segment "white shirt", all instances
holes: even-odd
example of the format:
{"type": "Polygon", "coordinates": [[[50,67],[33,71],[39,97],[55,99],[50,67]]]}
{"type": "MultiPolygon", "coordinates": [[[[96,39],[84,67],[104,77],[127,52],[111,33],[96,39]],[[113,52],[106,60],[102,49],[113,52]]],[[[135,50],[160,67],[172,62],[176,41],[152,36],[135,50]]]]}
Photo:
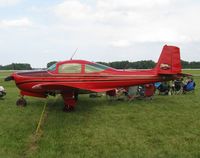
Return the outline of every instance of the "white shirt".
{"type": "Polygon", "coordinates": [[[5,91],[4,87],[2,86],[0,86],[0,91],[5,91]]]}

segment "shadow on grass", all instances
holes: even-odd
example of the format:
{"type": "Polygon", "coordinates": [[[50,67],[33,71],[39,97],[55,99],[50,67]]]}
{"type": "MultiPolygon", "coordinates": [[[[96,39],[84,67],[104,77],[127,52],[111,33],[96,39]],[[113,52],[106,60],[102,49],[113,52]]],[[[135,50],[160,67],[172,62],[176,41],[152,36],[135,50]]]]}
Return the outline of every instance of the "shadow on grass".
{"type": "MultiPolygon", "coordinates": [[[[86,113],[94,111],[97,109],[99,109],[98,110],[102,108],[108,109],[114,107],[118,107],[123,110],[124,106],[132,106],[142,108],[142,107],[154,104],[158,104],[162,102],[163,102],[163,97],[156,97],[152,99],[154,100],[144,99],[137,99],[132,101],[118,100],[109,100],[105,98],[107,97],[93,98],[89,98],[89,96],[87,95],[80,95],[79,99],[76,106],[75,105],[75,110],[71,112],[63,112],[62,110],[64,106],[64,102],[61,96],[54,97],[50,97],[46,99],[30,98],[29,96],[27,99],[28,105],[26,106],[29,106],[33,108],[37,108],[43,106],[47,100],[48,107],[48,111],[53,113],[56,112],[71,113],[75,113],[79,114],[82,113],[86,113]]],[[[167,99],[166,96],[165,99],[167,99]]]]}
{"type": "Polygon", "coordinates": [[[0,97],[0,100],[5,100],[5,98],[0,97]]]}
{"type": "MultiPolygon", "coordinates": [[[[94,111],[92,110],[96,108],[96,107],[103,106],[113,106],[116,104],[112,103],[108,103],[110,102],[106,100],[106,99],[102,97],[103,98],[89,98],[88,96],[84,95],[85,96],[80,96],[78,101],[75,107],[75,110],[71,112],[68,113],[78,113],[87,112],[94,111]]],[[[62,110],[64,106],[64,102],[61,97],[59,97],[56,99],[57,98],[53,99],[51,98],[48,103],[48,107],[49,111],[55,112],[60,111],[62,112],[62,110]]]]}

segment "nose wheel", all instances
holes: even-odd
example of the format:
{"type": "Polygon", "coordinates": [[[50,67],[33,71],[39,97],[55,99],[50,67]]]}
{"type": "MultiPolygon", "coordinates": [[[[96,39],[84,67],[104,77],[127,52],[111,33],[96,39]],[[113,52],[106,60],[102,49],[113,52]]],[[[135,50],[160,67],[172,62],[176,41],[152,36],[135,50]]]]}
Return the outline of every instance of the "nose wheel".
{"type": "Polygon", "coordinates": [[[66,105],[63,107],[63,111],[66,112],[70,112],[74,110],[74,106],[66,105]]]}
{"type": "Polygon", "coordinates": [[[20,107],[25,107],[27,105],[27,101],[25,100],[23,96],[16,101],[16,105],[20,107]]]}
{"type": "Polygon", "coordinates": [[[64,106],[63,111],[66,112],[70,112],[74,110],[75,108],[76,103],[76,99],[74,98],[74,94],[72,93],[63,93],[62,95],[64,102],[64,106]]]}

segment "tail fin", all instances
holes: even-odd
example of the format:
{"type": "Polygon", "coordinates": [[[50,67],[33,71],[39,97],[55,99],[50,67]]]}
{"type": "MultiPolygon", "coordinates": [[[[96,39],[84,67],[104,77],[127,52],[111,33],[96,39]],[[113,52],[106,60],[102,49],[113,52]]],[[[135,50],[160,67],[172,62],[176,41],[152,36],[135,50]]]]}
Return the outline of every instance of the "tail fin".
{"type": "Polygon", "coordinates": [[[176,74],[181,73],[182,70],[181,69],[180,51],[181,50],[177,47],[173,46],[168,46],[166,45],[164,46],[159,59],[157,64],[155,68],[155,69],[158,74],[176,74]]]}

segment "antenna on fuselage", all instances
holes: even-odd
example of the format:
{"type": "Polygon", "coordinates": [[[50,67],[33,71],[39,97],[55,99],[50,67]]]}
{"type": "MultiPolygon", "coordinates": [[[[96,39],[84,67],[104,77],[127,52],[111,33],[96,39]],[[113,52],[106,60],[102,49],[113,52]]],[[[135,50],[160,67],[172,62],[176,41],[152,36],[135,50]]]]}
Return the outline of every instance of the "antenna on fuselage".
{"type": "Polygon", "coordinates": [[[72,55],[70,59],[71,61],[77,52],[78,50],[78,49],[77,47],[76,49],[72,55]]]}

